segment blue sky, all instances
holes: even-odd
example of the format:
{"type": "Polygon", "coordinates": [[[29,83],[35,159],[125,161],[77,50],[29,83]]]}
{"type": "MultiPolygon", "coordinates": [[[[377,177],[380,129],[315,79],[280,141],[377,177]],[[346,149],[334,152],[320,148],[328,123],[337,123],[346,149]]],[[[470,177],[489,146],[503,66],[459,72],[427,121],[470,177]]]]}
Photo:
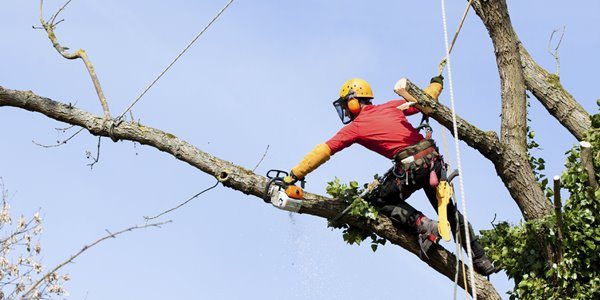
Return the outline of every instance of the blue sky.
{"type": "MultiPolygon", "coordinates": [[[[348,78],[362,77],[371,83],[378,104],[397,97],[391,88],[403,76],[424,87],[433,75],[444,52],[440,4],[436,1],[236,1],[230,8],[134,108],[134,115],[144,124],[170,132],[225,160],[252,169],[269,146],[268,153],[256,172],[263,173],[272,168],[289,169],[316,144],[325,141],[342,126],[331,105],[341,84],[348,78]]],[[[73,279],[67,286],[73,299],[394,299],[451,298],[452,283],[400,247],[386,246],[373,254],[368,246],[347,246],[338,232],[327,229],[325,220],[307,215],[290,215],[234,190],[218,187],[164,218],[174,222],[159,229],[140,230],[100,244],[64,269],[73,279]]],[[[53,129],[66,126],[39,115],[12,108],[1,108],[0,112],[3,146],[0,150],[0,175],[10,193],[13,213],[29,215],[41,207],[45,226],[42,240],[44,264],[51,267],[105,233],[144,222],[142,216],[152,215],[176,205],[215,182],[213,178],[157,150],[102,138],[100,161],[91,171],[84,152],[95,151],[97,138],[85,133],[59,148],[40,148],[30,141],[49,144],[68,136],[53,129]]],[[[87,1],[73,1],[61,16],[67,20],[56,29],[60,42],[73,49],[85,48],[95,66],[113,115],[118,115],[227,1],[87,1]]],[[[2,46],[0,53],[0,86],[29,91],[102,114],[94,89],[82,63],[63,59],[54,50],[43,32],[30,27],[38,24],[38,1],[5,1],[0,2],[2,46]]],[[[555,61],[546,51],[551,30],[567,26],[560,50],[562,83],[590,113],[595,109],[597,74],[600,64],[596,57],[600,48],[599,1],[587,0],[574,5],[560,1],[508,1],[511,18],[518,35],[533,57],[546,69],[555,71],[555,61]]],[[[471,11],[452,55],[454,87],[458,114],[484,130],[499,130],[500,105],[499,81],[491,42],[481,22],[471,11]]],[[[489,229],[492,219],[518,222],[521,215],[496,175],[491,163],[461,143],[468,216],[476,229],[489,229]]],[[[355,145],[337,155],[308,177],[307,191],[324,194],[326,182],[336,177],[364,182],[389,168],[389,161],[355,145]]],[[[534,154],[546,158],[549,177],[561,172],[565,152],[575,141],[537,102],[532,101],[531,124],[543,149],[534,154]]],[[[453,31],[467,1],[447,2],[449,28],[453,31]]],[[[409,202],[429,215],[434,215],[423,193],[416,193],[409,202]]],[[[511,287],[502,273],[491,277],[501,294],[511,287]]],[[[63,2],[46,0],[45,16],[50,16],[63,2]]],[[[448,104],[450,94],[445,90],[440,100],[448,104]]],[[[435,126],[434,138],[440,138],[440,127],[435,126]]]]}

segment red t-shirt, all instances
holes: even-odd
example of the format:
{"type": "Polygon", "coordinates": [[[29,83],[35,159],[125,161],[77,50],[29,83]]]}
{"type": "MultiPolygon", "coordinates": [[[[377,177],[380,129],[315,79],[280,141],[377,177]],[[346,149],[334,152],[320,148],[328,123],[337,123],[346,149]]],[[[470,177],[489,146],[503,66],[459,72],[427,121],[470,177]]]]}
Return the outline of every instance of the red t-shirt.
{"type": "Polygon", "coordinates": [[[415,129],[405,116],[421,112],[413,106],[403,111],[396,107],[406,102],[406,100],[393,100],[380,105],[368,105],[364,107],[356,118],[349,124],[345,126],[332,138],[326,142],[331,150],[331,155],[355,143],[359,144],[390,159],[399,151],[422,140],[423,136],[415,129]]]}

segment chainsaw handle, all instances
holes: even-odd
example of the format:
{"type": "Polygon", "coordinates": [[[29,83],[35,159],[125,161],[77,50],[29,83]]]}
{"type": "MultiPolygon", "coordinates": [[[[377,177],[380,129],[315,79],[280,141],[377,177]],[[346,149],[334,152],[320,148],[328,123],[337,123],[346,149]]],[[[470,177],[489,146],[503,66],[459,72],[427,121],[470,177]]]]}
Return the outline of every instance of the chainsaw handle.
{"type": "Polygon", "coordinates": [[[289,176],[289,173],[285,171],[276,169],[272,169],[268,171],[266,176],[270,179],[278,179],[276,178],[282,179],[286,176],[289,176]],[[275,173],[275,175],[272,175],[272,173],[275,173]],[[283,176],[280,175],[284,174],[283,175],[283,176]]]}

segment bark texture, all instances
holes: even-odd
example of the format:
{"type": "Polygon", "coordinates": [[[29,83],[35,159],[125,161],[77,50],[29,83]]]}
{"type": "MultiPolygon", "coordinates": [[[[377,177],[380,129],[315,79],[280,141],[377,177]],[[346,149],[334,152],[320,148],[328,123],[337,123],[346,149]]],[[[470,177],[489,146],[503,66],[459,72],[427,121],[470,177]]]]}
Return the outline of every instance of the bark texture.
{"type": "Polygon", "coordinates": [[[549,72],[538,65],[533,59],[521,43],[519,49],[521,57],[521,61],[524,71],[527,89],[537,98],[548,111],[553,116],[574,136],[581,142],[584,137],[584,133],[591,128],[591,122],[590,115],[563,87],[558,76],[549,72]]]}
{"type": "Polygon", "coordinates": [[[484,23],[492,40],[500,77],[502,104],[501,133],[501,139],[503,143],[512,148],[518,153],[527,153],[526,134],[526,106],[525,83],[518,50],[519,41],[512,27],[505,0],[501,1],[474,1],[472,5],[479,8],[475,10],[484,23]]]}
{"type": "MultiPolygon", "coordinates": [[[[85,128],[93,135],[108,137],[114,140],[127,140],[150,146],[171,155],[216,178],[225,186],[262,199],[267,179],[233,163],[221,159],[203,151],[169,133],[137,123],[124,121],[117,123],[92,114],[69,105],[39,96],[30,91],[22,91],[7,89],[0,86],[0,106],[11,106],[42,114],[52,119],[85,128]]],[[[420,249],[417,243],[417,235],[409,231],[396,228],[387,217],[381,215],[376,222],[367,223],[351,218],[341,219],[351,224],[370,230],[407,250],[418,256],[420,249]]],[[[304,213],[326,218],[331,218],[339,214],[346,206],[345,202],[309,193],[306,193],[300,213],[304,213]]],[[[456,256],[441,247],[437,246],[428,253],[430,259],[425,262],[440,273],[453,280],[456,272],[456,256]]],[[[491,284],[482,276],[475,273],[477,294],[480,299],[502,299],[491,284]]],[[[462,281],[458,282],[462,288],[469,289],[469,287],[464,287],[462,281]]]]}
{"type": "Polygon", "coordinates": [[[471,3],[474,9],[485,25],[493,44],[500,78],[502,103],[501,134],[501,142],[504,152],[500,159],[492,160],[498,174],[521,210],[526,220],[541,218],[552,213],[552,206],[539,187],[528,159],[527,136],[527,118],[525,77],[519,50],[520,42],[512,26],[508,12],[508,8],[505,0],[476,0],[471,3]]]}

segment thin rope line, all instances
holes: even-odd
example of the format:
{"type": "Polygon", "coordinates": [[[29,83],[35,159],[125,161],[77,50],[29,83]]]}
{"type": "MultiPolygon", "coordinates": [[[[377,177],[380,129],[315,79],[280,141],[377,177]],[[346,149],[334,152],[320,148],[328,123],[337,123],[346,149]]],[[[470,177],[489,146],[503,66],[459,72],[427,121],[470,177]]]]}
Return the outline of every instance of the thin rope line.
{"type": "Polygon", "coordinates": [[[467,5],[458,26],[450,46],[448,53],[451,53],[459,34],[461,30],[465,20],[468,13],[473,0],[470,0],[467,5]]]}
{"type": "MultiPolygon", "coordinates": [[[[462,17],[456,30],[452,41],[449,49],[447,52],[448,54],[451,53],[461,30],[473,0],[469,0],[465,9],[463,13],[462,17]]],[[[446,65],[446,55],[442,60],[439,65],[439,74],[437,75],[442,75],[444,69],[446,65]]]]}
{"type": "Polygon", "coordinates": [[[453,81],[451,69],[450,52],[448,37],[446,14],[445,0],[441,0],[444,35],[444,39],[446,51],[446,58],[447,62],[450,91],[450,96],[452,112],[453,127],[455,146],[457,167],[460,175],[459,177],[460,195],[464,219],[465,237],[466,242],[469,271],[470,276],[473,299],[477,300],[477,294],[473,270],[472,253],[470,237],[468,227],[468,216],[466,206],[466,200],[465,195],[462,165],[460,152],[458,132],[453,88],[453,81]]]}
{"type": "MultiPolygon", "coordinates": [[[[447,144],[446,131],[444,126],[440,125],[441,136],[442,140],[442,145],[444,150],[444,154],[447,159],[448,161],[449,159],[449,148],[447,144]]],[[[452,169],[451,167],[451,163],[447,163],[448,167],[447,169],[452,169]]]]}
{"type": "Polygon", "coordinates": [[[147,221],[149,221],[160,217],[181,207],[185,205],[191,201],[192,200],[204,193],[216,187],[220,182],[221,181],[217,181],[214,185],[196,194],[184,202],[180,204],[157,215],[152,217],[148,217],[146,216],[143,218],[147,221]]]}
{"type": "Polygon", "coordinates": [[[130,105],[117,119],[121,119],[147,92],[175,63],[197,40],[220,16],[231,4],[235,0],[230,0],[213,18],[191,41],[175,58],[160,74],[156,77],[130,105]]]}

